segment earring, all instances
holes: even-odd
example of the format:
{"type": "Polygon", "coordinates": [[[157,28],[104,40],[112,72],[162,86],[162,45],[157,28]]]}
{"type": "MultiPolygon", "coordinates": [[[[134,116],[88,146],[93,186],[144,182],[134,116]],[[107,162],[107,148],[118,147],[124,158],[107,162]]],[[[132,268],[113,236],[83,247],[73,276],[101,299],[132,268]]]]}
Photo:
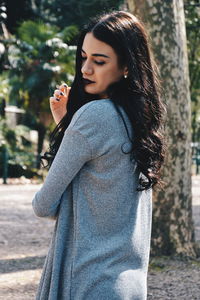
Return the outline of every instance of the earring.
{"type": "Polygon", "coordinates": [[[127,78],[127,74],[124,74],[124,78],[126,79],[127,78]]]}

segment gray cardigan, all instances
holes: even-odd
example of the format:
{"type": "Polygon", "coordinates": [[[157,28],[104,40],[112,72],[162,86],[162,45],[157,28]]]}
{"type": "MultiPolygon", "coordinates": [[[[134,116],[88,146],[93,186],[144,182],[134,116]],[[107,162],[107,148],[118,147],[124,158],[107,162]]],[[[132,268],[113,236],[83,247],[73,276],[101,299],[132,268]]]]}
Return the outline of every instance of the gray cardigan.
{"type": "MultiPolygon", "coordinates": [[[[42,300],[145,300],[147,293],[147,275],[150,246],[152,207],[152,190],[137,192],[136,188],[138,184],[139,173],[135,161],[131,163],[130,154],[123,154],[122,149],[127,152],[131,146],[122,120],[110,99],[103,99],[90,102],[81,107],[75,114],[69,126],[65,132],[62,142],[42,187],[36,194],[33,200],[33,208],[36,215],[40,217],[51,217],[56,219],[55,228],[50,247],[45,263],[36,299],[42,300]]],[[[120,108],[131,134],[132,127],[124,110],[120,108]]]]}

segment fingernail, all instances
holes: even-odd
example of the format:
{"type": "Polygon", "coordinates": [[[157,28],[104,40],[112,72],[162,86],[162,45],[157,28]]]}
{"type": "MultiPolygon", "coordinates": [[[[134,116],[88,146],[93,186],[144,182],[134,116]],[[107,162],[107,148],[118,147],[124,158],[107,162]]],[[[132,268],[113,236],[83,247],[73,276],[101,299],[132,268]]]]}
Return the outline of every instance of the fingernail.
{"type": "Polygon", "coordinates": [[[65,94],[63,92],[59,92],[61,93],[59,94],[63,96],[65,94]]]}
{"type": "Polygon", "coordinates": [[[58,98],[55,99],[58,101],[60,101],[60,99],[58,98]]]}
{"type": "Polygon", "coordinates": [[[64,87],[68,87],[68,85],[67,84],[63,84],[64,87]]]}

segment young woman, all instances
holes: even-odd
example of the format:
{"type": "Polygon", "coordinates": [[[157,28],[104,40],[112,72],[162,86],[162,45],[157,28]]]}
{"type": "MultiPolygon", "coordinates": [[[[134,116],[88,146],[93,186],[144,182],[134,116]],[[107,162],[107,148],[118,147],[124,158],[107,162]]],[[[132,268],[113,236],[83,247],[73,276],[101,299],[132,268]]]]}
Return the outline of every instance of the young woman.
{"type": "Polygon", "coordinates": [[[45,153],[45,157],[51,167],[42,187],[33,200],[33,209],[38,217],[51,217],[56,219],[55,229],[45,264],[36,299],[43,300],[146,300],[147,290],[147,274],[149,257],[152,213],[152,187],[161,182],[159,173],[164,157],[163,139],[160,132],[164,108],[159,97],[158,86],[145,31],[140,21],[129,13],[120,11],[101,16],[83,29],[78,43],[76,61],[76,74],[71,89],[63,84],[50,99],[50,106],[55,121],[57,125],[52,135],[49,152],[45,153]]]}

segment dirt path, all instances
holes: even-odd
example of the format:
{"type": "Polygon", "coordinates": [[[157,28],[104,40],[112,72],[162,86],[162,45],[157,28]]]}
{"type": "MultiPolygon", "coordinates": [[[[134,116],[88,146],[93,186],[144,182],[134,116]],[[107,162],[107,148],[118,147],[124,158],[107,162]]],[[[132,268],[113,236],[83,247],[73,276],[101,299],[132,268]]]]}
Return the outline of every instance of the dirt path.
{"type": "Polygon", "coordinates": [[[53,227],[53,222],[48,220],[39,219],[34,216],[31,205],[31,200],[35,192],[39,189],[39,185],[14,185],[4,186],[0,185],[0,204],[1,208],[0,213],[0,258],[0,300],[29,300],[34,299],[35,291],[41,274],[41,270],[48,247],[50,237],[53,227]]]}
{"type": "MultiPolygon", "coordinates": [[[[31,300],[35,299],[35,292],[41,275],[41,271],[45,256],[47,253],[49,243],[53,228],[54,222],[46,219],[36,218],[33,213],[31,205],[31,200],[35,192],[39,189],[40,185],[0,185],[0,247],[0,300],[31,300]]],[[[187,300],[200,299],[200,263],[192,261],[187,262],[165,258],[158,258],[151,261],[151,265],[148,278],[148,300],[161,300],[176,299],[187,300]]],[[[200,242],[200,175],[197,179],[193,178],[194,211],[195,217],[196,235],[200,242]]]]}

